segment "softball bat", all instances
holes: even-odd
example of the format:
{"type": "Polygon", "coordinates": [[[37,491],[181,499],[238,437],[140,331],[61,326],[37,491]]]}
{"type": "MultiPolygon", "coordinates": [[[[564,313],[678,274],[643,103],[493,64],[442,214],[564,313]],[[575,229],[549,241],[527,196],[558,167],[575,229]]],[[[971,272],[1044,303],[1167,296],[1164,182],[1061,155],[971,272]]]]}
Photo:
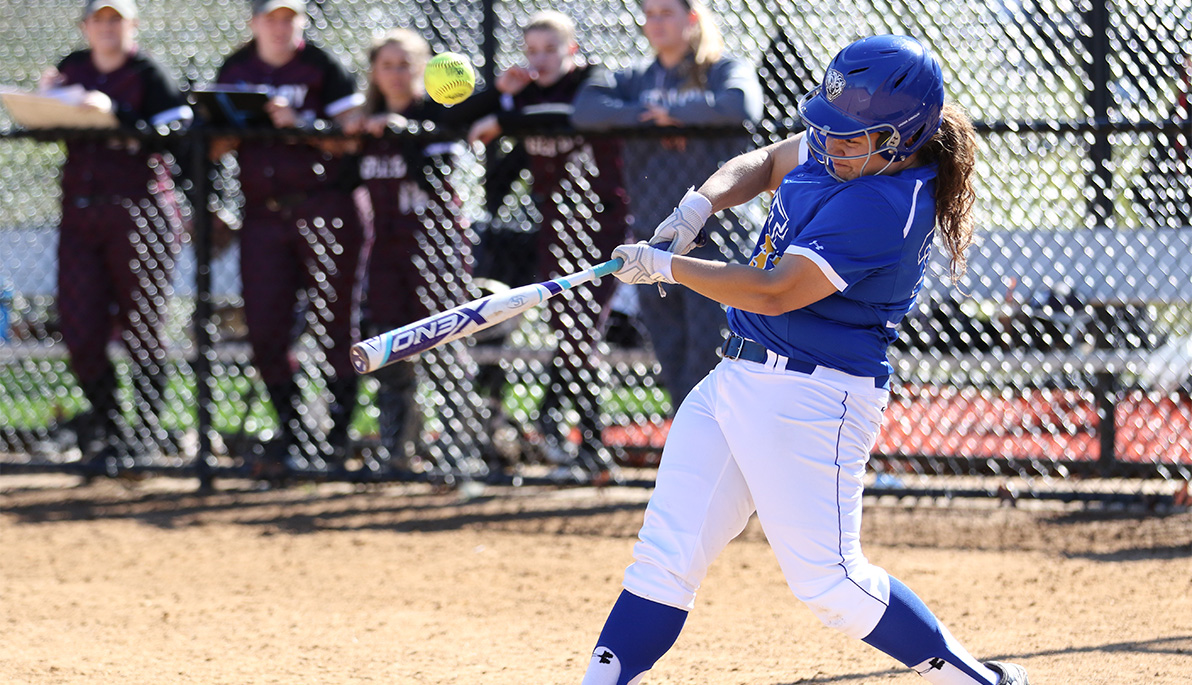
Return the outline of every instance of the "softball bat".
{"type": "Polygon", "coordinates": [[[613,273],[622,266],[623,260],[616,258],[576,273],[487,296],[353,344],[350,355],[354,367],[359,374],[371,373],[387,365],[486,329],[520,314],[567,290],[613,273]]]}

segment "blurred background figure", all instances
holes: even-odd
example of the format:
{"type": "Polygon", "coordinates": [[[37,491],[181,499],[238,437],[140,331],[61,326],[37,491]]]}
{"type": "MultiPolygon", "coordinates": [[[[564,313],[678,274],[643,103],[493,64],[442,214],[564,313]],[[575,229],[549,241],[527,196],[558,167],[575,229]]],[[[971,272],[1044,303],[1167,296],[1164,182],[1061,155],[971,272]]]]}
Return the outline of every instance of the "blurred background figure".
{"type": "MultiPolygon", "coordinates": [[[[1188,134],[1186,130],[1176,134],[1162,133],[1155,134],[1150,154],[1143,164],[1143,174],[1141,187],[1135,187],[1135,195],[1146,217],[1155,227],[1183,227],[1192,226],[1192,177],[1190,173],[1188,151],[1188,134]]],[[[1174,97],[1169,101],[1165,96],[1164,101],[1170,102],[1169,119],[1187,122],[1192,118],[1192,110],[1189,106],[1189,96],[1192,91],[1192,55],[1186,55],[1179,64],[1174,97]]]]}
{"type": "MultiPolygon", "coordinates": [[[[635,127],[736,126],[756,121],[761,117],[762,93],[756,72],[748,62],[723,55],[723,38],[710,11],[698,0],[643,0],[644,33],[655,53],[635,66],[604,78],[591,78],[578,93],[572,121],[580,130],[604,130],[635,127]]],[[[751,139],[745,136],[694,137],[678,136],[636,138],[625,141],[624,156],[633,235],[636,240],[649,240],[658,224],[671,214],[677,196],[700,183],[724,162],[749,148],[751,139]]],[[[654,285],[636,288],[642,317],[661,368],[661,381],[670,395],[673,410],[718,361],[716,350],[727,322],[720,304],[686,289],[670,288],[665,299],[654,285]]],[[[724,237],[739,226],[734,215],[725,213],[725,220],[735,225],[727,231],[713,231],[707,245],[690,253],[705,259],[742,258],[744,245],[724,237]]]]}
{"type": "Polygon", "coordinates": [[[302,38],[308,15],[303,0],[252,0],[251,40],[227,57],[218,73],[218,86],[264,86],[270,93],[268,112],[274,128],[292,130],[295,136],[251,138],[214,149],[217,154],[232,146],[238,148],[239,180],[245,203],[240,240],[240,265],[246,322],[254,361],[278,415],[279,431],[266,450],[258,474],[270,478],[283,475],[288,465],[341,466],[351,451],[349,428],[356,402],[358,381],[349,359],[350,344],[358,337],[359,275],[366,238],[352,194],[353,174],[345,157],[346,140],[301,137],[303,131],[325,130],[332,122],[344,124],[364,101],[350,72],[330,54],[302,38]],[[319,366],[330,392],[330,428],[325,431],[314,423],[304,405],[290,346],[304,328],[314,336],[325,355],[319,366]]]}
{"type": "MultiPolygon", "coordinates": [[[[160,417],[167,383],[163,332],[181,226],[181,220],[168,160],[147,141],[118,135],[104,139],[68,139],[61,175],[62,213],[58,246],[58,309],[63,339],[70,353],[71,366],[92,410],[77,422],[79,443],[85,465],[91,470],[112,472],[119,461],[150,450],[176,451],[177,445],[161,426],[160,417]],[[105,349],[117,328],[132,361],[133,398],[138,420],[130,424],[117,400],[117,372],[105,349]]],[[[73,92],[79,107],[113,113],[122,129],[179,128],[189,124],[192,114],[178,88],[156,62],[137,48],[137,8],[133,0],[89,1],[84,5],[81,29],[88,47],[72,53],[41,75],[42,91],[73,92]]]]}
{"type": "MultiPolygon", "coordinates": [[[[345,125],[345,133],[364,135],[357,171],[371,201],[363,219],[372,226],[374,241],[369,254],[364,312],[367,334],[375,335],[471,300],[465,288],[470,243],[461,212],[461,204],[449,180],[460,146],[456,141],[434,142],[394,136],[412,124],[459,122],[459,115],[427,98],[422,77],[431,49],[422,37],[408,29],[393,29],[376,40],[369,51],[368,84],[364,106],[357,116],[345,125]]],[[[472,385],[475,369],[462,341],[425,352],[413,360],[394,363],[372,374],[381,383],[376,397],[382,458],[398,475],[422,469],[421,459],[429,456],[440,469],[474,470],[483,439],[484,407],[478,406],[472,385]],[[430,404],[443,427],[438,440],[422,445],[424,408],[417,403],[420,367],[431,382],[430,404]]]]}
{"type": "MultiPolygon", "coordinates": [[[[626,237],[627,203],[623,186],[619,142],[614,139],[542,134],[523,137],[531,178],[530,197],[539,215],[533,281],[541,281],[574,272],[605,260],[626,237]]],[[[599,340],[606,308],[616,282],[606,278],[600,284],[573,290],[549,301],[548,319],[556,341],[545,396],[538,410],[537,425],[546,459],[561,466],[556,476],[582,478],[611,471],[613,460],[601,439],[599,392],[604,385],[600,370],[599,340]],[[564,417],[567,404],[577,415],[580,441],[577,447],[568,439],[572,426],[564,417]]],[[[544,11],[531,16],[522,28],[524,63],[501,72],[494,87],[481,92],[460,106],[476,119],[468,133],[469,142],[490,144],[507,130],[522,133],[569,127],[574,97],[582,85],[604,68],[588,64],[580,57],[573,19],[557,11],[544,11]]]]}

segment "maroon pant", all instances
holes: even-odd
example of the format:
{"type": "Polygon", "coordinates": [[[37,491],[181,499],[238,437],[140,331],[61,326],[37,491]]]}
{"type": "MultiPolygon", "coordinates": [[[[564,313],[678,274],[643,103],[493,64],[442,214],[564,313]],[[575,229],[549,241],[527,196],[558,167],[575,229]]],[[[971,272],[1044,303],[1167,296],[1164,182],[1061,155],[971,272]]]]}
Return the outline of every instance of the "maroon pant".
{"type": "Polygon", "coordinates": [[[351,193],[327,190],[301,198],[247,198],[241,241],[241,273],[246,321],[255,363],[266,386],[290,382],[297,367],[289,351],[298,322],[299,293],[305,291],[308,298],[308,327],[320,343],[337,378],[350,378],[355,374],[349,358],[350,346],[358,335],[359,287],[363,251],[367,238],[351,193]]]}
{"type": "Polygon", "coordinates": [[[154,198],[131,199],[115,197],[65,197],[58,248],[58,311],[63,339],[70,353],[72,366],[81,384],[96,383],[111,367],[105,350],[117,327],[134,363],[159,375],[166,356],[162,336],[180,230],[179,214],[172,193],[164,193],[154,198]]]}
{"type": "MultiPolygon", "coordinates": [[[[627,242],[627,202],[624,192],[619,189],[606,188],[598,206],[583,208],[573,206],[565,213],[562,206],[575,192],[563,194],[564,199],[546,200],[540,195],[535,196],[536,204],[543,217],[538,239],[537,270],[540,279],[553,278],[580,270],[608,260],[616,247],[627,242]]],[[[574,373],[595,362],[595,349],[604,309],[612,295],[617,281],[611,277],[605,277],[599,283],[570,291],[549,301],[550,325],[559,339],[560,360],[562,367],[574,373]]]]}
{"type": "MultiPolygon", "coordinates": [[[[598,396],[604,380],[599,375],[598,334],[602,327],[605,308],[617,282],[613,277],[604,277],[598,285],[574,289],[548,301],[549,323],[559,343],[549,373],[546,394],[539,409],[538,425],[546,434],[558,436],[563,401],[568,399],[580,416],[581,462],[586,467],[596,469],[609,466],[609,457],[602,446],[598,396]]],[[[563,204],[578,194],[564,188],[560,197],[544,202],[544,196],[536,194],[536,203],[543,216],[538,241],[537,269],[539,277],[550,278],[571,273],[607,260],[615,247],[626,242],[627,203],[624,193],[618,189],[606,188],[599,204],[585,208],[572,205],[564,209],[563,204]]]]}

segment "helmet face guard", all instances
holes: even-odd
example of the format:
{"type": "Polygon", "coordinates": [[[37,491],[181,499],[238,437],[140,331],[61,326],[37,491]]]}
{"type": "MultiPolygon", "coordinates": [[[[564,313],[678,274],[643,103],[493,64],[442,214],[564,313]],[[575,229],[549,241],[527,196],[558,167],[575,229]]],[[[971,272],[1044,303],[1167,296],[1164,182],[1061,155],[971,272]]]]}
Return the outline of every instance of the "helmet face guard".
{"type": "Polygon", "coordinates": [[[812,154],[836,177],[833,160],[864,159],[866,167],[870,158],[878,156],[887,162],[877,173],[881,173],[893,163],[905,160],[925,144],[939,128],[944,97],[942,75],[938,62],[918,40],[904,36],[882,35],[863,39],[846,46],[832,60],[819,87],[800,100],[797,109],[808,129],[807,140],[812,154]],[[855,138],[860,136],[870,137],[869,152],[862,155],[843,156],[828,154],[827,140],[855,138]],[[879,134],[874,141],[872,133],[879,134]]]}
{"type": "Polygon", "coordinates": [[[798,110],[807,127],[806,138],[810,155],[824,166],[833,177],[841,181],[846,180],[837,173],[835,161],[863,160],[862,173],[868,168],[869,161],[876,156],[885,162],[875,173],[881,174],[893,164],[897,155],[900,136],[896,128],[890,124],[877,124],[867,126],[863,123],[838,114],[830,123],[824,122],[825,117],[819,117],[808,111],[817,109],[816,98],[820,96],[822,86],[805,95],[798,104],[798,110]],[[864,136],[868,143],[868,152],[852,155],[833,154],[828,149],[828,139],[847,140],[864,136]],[[871,136],[875,133],[879,134],[876,140],[871,136]]]}

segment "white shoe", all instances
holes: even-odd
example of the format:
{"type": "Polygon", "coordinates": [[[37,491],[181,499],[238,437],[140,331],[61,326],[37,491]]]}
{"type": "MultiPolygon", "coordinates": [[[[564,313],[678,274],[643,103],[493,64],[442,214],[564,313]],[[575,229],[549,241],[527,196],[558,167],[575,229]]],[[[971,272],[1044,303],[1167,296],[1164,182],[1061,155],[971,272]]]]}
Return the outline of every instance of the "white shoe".
{"type": "Polygon", "coordinates": [[[1029,685],[1026,671],[1023,667],[1013,664],[992,661],[983,664],[998,674],[999,678],[996,685],[1029,685]]]}

